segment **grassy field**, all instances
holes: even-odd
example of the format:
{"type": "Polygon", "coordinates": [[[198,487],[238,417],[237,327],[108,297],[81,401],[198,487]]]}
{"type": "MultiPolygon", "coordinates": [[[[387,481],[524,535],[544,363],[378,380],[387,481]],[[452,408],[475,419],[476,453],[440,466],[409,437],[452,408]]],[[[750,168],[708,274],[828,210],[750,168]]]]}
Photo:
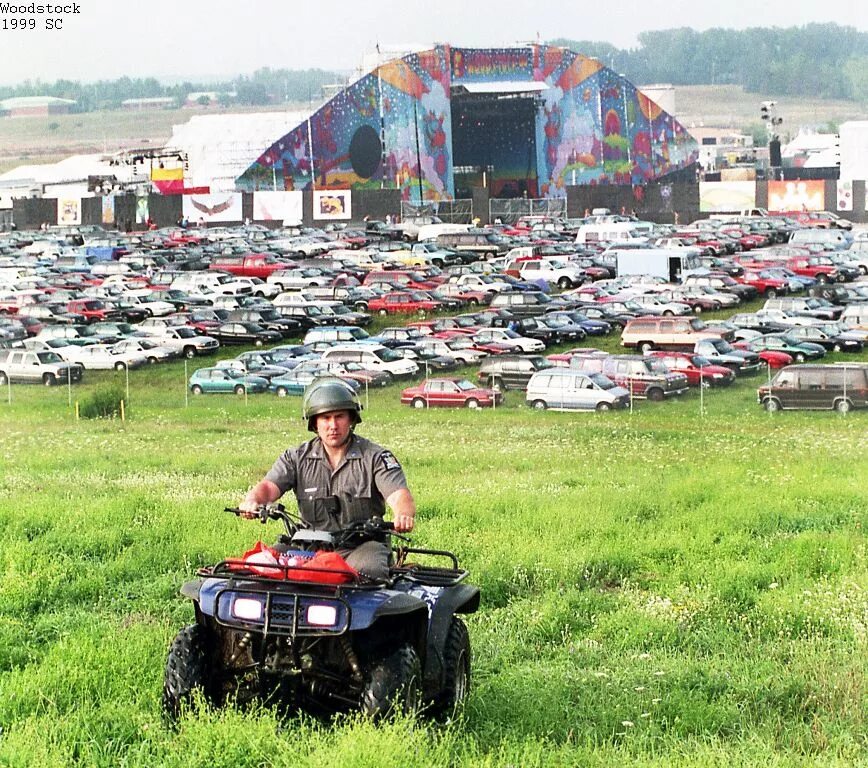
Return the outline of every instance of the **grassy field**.
{"type": "MultiPolygon", "coordinates": [[[[177,629],[192,620],[192,608],[176,591],[198,566],[244,551],[260,536],[270,541],[278,533],[220,512],[259,478],[282,448],[305,439],[298,398],[206,396],[185,401],[183,362],[131,373],[128,421],[75,421],[66,390],[16,386],[0,405],[0,765],[19,766],[561,766],[850,766],[868,763],[866,756],[866,663],[868,656],[868,580],[864,532],[868,516],[868,413],[764,413],[755,402],[756,378],[705,397],[703,412],[697,392],[675,402],[638,404],[633,413],[567,414],[531,412],[515,392],[497,412],[414,411],[397,405],[399,385],[371,394],[361,434],[390,446],[402,460],[419,504],[417,544],[454,549],[483,591],[482,608],[468,621],[475,655],[473,690],[462,718],[445,726],[403,720],[378,727],[350,718],[326,724],[303,718],[282,722],[271,712],[204,711],[186,718],[175,732],[160,722],[160,695],[166,650],[177,629]]],[[[110,381],[124,385],[122,373],[91,374],[74,398],[110,381]]]]}
{"type": "Polygon", "coordinates": [[[868,120],[868,103],[853,101],[782,97],[759,93],[746,93],[741,86],[721,85],[704,85],[700,86],[677,86],[676,91],[676,116],[688,128],[697,125],[738,128],[746,130],[760,122],[760,103],[771,98],[777,98],[777,114],[784,119],[781,129],[781,136],[795,135],[801,126],[812,126],[827,130],[826,126],[831,123],[836,125],[847,120],[868,120]]]}
{"type": "MultiPolygon", "coordinates": [[[[52,163],[74,154],[110,153],[133,148],[163,147],[171,136],[173,126],[189,121],[195,115],[223,114],[223,109],[196,107],[179,109],[155,109],[103,111],[79,114],[21,117],[0,120],[0,174],[23,164],[35,164],[52,163]]],[[[301,105],[290,104],[271,107],[272,111],[307,108],[307,104],[301,105]]],[[[232,113],[268,111],[264,108],[251,108],[233,107],[232,113]]]]}

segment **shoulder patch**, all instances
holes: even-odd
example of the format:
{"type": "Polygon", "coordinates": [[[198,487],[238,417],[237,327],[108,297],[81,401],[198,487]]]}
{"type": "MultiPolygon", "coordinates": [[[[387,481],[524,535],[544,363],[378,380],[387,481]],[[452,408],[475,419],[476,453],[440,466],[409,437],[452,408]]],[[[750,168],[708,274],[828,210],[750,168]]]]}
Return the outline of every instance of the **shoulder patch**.
{"type": "Polygon", "coordinates": [[[381,453],[380,457],[383,463],[384,468],[389,471],[399,469],[401,469],[401,465],[395,456],[390,451],[386,450],[381,453]]]}

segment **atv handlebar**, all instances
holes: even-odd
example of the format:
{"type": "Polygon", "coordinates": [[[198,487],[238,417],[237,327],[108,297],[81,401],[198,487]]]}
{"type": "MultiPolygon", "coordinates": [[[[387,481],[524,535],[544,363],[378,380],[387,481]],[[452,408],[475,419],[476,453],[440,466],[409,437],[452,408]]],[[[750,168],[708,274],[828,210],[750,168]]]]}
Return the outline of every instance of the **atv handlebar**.
{"type": "MultiPolygon", "coordinates": [[[[255,514],[263,525],[270,519],[275,520],[283,520],[289,530],[290,527],[298,527],[301,523],[292,519],[282,504],[276,503],[258,505],[255,514]]],[[[238,516],[246,516],[250,514],[238,507],[225,507],[224,511],[230,512],[238,516]]]]}
{"type": "MultiPolygon", "coordinates": [[[[395,531],[394,523],[386,521],[381,517],[376,516],[367,520],[356,522],[344,529],[332,532],[339,546],[361,536],[368,539],[384,541],[389,537],[393,537],[409,543],[409,538],[395,531]]],[[[282,520],[290,537],[296,530],[310,527],[305,522],[290,515],[282,504],[276,503],[258,505],[255,514],[263,525],[270,520],[282,520]]],[[[239,517],[249,514],[238,507],[225,507],[224,510],[232,513],[239,517]]]]}

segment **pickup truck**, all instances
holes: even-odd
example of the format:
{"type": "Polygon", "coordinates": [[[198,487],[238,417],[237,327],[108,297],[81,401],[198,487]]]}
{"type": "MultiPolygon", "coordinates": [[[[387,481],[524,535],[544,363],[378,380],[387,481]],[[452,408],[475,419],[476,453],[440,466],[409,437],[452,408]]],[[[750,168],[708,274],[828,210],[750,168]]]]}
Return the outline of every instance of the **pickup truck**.
{"type": "Polygon", "coordinates": [[[225,272],[238,276],[249,277],[258,277],[264,280],[277,271],[283,269],[294,269],[297,265],[293,262],[286,260],[278,260],[268,254],[252,254],[239,257],[221,257],[214,259],[209,266],[210,270],[225,272]]]}
{"type": "Polygon", "coordinates": [[[8,382],[27,382],[40,383],[50,386],[61,383],[81,381],[82,373],[82,368],[78,365],[66,363],[57,353],[49,351],[21,350],[0,350],[0,385],[4,385],[8,382]]]}

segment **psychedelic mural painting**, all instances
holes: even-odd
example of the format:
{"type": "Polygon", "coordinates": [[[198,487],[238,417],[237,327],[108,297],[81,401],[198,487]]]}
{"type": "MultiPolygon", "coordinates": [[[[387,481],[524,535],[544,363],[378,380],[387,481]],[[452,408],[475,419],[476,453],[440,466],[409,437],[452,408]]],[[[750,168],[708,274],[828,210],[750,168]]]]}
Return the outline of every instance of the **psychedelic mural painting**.
{"type": "Polygon", "coordinates": [[[521,196],[564,197],[569,185],[613,183],[639,185],[695,162],[698,147],[682,125],[622,77],[595,60],[560,47],[535,45],[522,48],[468,49],[444,45],[387,62],[343,90],[309,118],[265,150],[235,182],[238,190],[356,189],[370,187],[399,188],[404,200],[446,201],[484,182],[493,196],[521,196]]]}
{"type": "Polygon", "coordinates": [[[609,69],[602,69],[598,81],[602,134],[602,143],[604,175],[599,181],[617,184],[630,184],[632,176],[632,166],[627,121],[625,80],[609,69]]]}
{"type": "Polygon", "coordinates": [[[538,159],[541,194],[546,197],[565,197],[567,185],[594,183],[603,174],[600,114],[596,77],[602,68],[600,62],[565,50],[562,57],[563,65],[550,75],[551,88],[542,94],[543,108],[538,127],[538,159]]]}
{"type": "Polygon", "coordinates": [[[632,85],[625,82],[626,110],[631,163],[631,185],[640,185],[653,178],[655,174],[654,168],[653,133],[653,119],[656,113],[662,111],[659,106],[632,85]]]}
{"type": "Polygon", "coordinates": [[[402,190],[402,199],[436,201],[452,198],[453,183],[451,155],[452,137],[448,48],[439,47],[432,50],[390,62],[380,67],[378,72],[383,108],[386,165],[385,178],[402,190]]]}

